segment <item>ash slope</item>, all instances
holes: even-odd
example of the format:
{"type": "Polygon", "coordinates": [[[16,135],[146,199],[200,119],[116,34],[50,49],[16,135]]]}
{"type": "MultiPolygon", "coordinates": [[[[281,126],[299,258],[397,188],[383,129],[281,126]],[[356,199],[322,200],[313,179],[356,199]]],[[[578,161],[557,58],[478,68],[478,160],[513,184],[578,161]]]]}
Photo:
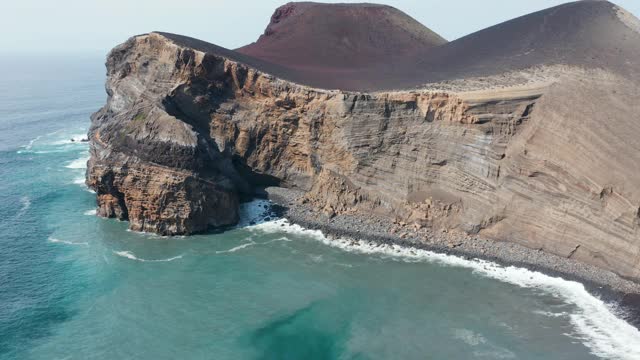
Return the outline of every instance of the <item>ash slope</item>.
{"type": "MultiPolygon", "coordinates": [[[[330,217],[335,214],[376,212],[405,223],[476,234],[495,240],[517,242],[528,247],[586,262],[634,279],[640,279],[640,171],[640,125],[638,121],[640,90],[634,56],[640,43],[634,25],[638,21],[610,3],[587,1],[560,6],[508,22],[459,40],[426,50],[432,54],[422,58],[411,82],[458,79],[463,84],[486,84],[473,91],[448,91],[436,84],[419,90],[364,92],[320,89],[302,85],[319,81],[383,88],[410,82],[401,75],[410,67],[389,66],[368,78],[339,76],[313,80],[304,72],[179,35],[155,33],[138,36],[115,48],[108,57],[107,104],[92,118],[91,150],[86,182],[98,193],[98,215],[129,220],[132,229],[169,234],[187,234],[236,223],[238,200],[260,186],[278,184],[307,191],[305,201],[330,217]],[[488,38],[501,35],[504,48],[491,49],[488,38]],[[478,66],[467,66],[459,56],[463,52],[478,61],[478,66]],[[609,65],[607,52],[612,45],[622,49],[609,65]],[[573,49],[588,51],[595,56],[581,59],[573,49]],[[513,87],[529,76],[542,81],[513,87]],[[435,75],[423,70],[431,66],[443,68],[435,75]],[[532,57],[512,55],[533,49],[532,57]]],[[[365,75],[371,68],[350,75],[365,75]]]]}
{"type": "Polygon", "coordinates": [[[278,77],[302,84],[322,88],[358,90],[373,87],[380,75],[380,67],[390,68],[392,64],[400,64],[406,57],[416,58],[417,54],[424,55],[431,49],[446,43],[446,40],[404,13],[390,6],[371,4],[326,4],[307,2],[297,2],[284,5],[275,11],[264,33],[256,42],[232,51],[198,40],[178,35],[161,33],[181,45],[190,47],[236,60],[278,77]]]}
{"type": "MultiPolygon", "coordinates": [[[[625,11],[607,1],[588,0],[569,3],[534,13],[485,29],[452,42],[426,53],[419,54],[405,63],[406,66],[415,66],[423,83],[473,76],[486,76],[535,66],[561,64],[581,67],[606,69],[620,74],[637,76],[640,72],[640,32],[630,22],[624,21],[625,11]]],[[[410,86],[413,73],[407,73],[404,82],[397,82],[397,86],[410,86]]],[[[385,88],[385,82],[379,85],[385,88]]]]}
{"type": "Polygon", "coordinates": [[[264,34],[257,42],[233,51],[220,48],[202,41],[171,34],[163,34],[181,45],[198,49],[234,59],[283,79],[318,88],[358,91],[373,91],[414,88],[424,84],[473,77],[495,75],[537,66],[564,65],[605,69],[627,76],[640,77],[640,34],[636,20],[608,1],[587,0],[569,3],[530,14],[480,31],[449,43],[411,18],[390,7],[367,5],[289,4],[277,10],[264,34]],[[327,13],[338,13],[333,18],[327,13]]]}
{"type": "Polygon", "coordinates": [[[407,56],[425,52],[434,47],[446,43],[444,39],[401,11],[388,6],[371,4],[326,4],[307,2],[287,4],[277,9],[263,35],[254,43],[235,50],[238,52],[288,67],[322,73],[369,67],[374,65],[394,63],[407,56]]]}

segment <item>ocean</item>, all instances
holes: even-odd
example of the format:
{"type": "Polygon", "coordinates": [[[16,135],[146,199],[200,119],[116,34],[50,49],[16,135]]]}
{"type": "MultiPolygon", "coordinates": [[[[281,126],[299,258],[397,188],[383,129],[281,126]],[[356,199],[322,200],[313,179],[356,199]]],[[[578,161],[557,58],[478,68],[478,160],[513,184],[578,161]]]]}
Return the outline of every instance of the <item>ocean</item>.
{"type": "Polygon", "coordinates": [[[0,359],[564,359],[640,359],[640,332],[623,320],[621,311],[589,294],[581,284],[517,268],[500,266],[492,263],[391,246],[377,247],[365,241],[330,240],[317,231],[306,230],[281,219],[263,221],[269,205],[262,199],[242,205],[242,224],[223,233],[171,238],[127,231],[127,223],[95,217],[95,195],[83,185],[89,146],[81,140],[89,129],[89,115],[105,102],[103,58],[98,56],[74,57],[19,56],[0,59],[0,276],[0,359]]]}

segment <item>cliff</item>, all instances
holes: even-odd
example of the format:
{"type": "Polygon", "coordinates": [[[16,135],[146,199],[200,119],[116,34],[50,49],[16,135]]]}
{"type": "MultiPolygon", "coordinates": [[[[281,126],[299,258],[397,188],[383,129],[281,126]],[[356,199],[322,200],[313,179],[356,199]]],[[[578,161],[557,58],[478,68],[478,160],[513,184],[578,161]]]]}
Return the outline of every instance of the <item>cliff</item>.
{"type": "MultiPolygon", "coordinates": [[[[317,89],[315,76],[301,70],[178,35],[153,33],[137,36],[114,49],[108,57],[107,104],[93,116],[90,133],[91,153],[86,183],[97,192],[99,215],[128,220],[132,229],[168,234],[189,234],[236,223],[238,203],[263,185],[278,185],[306,190],[306,200],[325,213],[371,212],[436,228],[455,229],[501,241],[510,241],[593,264],[635,279],[640,279],[640,159],[639,84],[635,57],[640,41],[635,19],[610,3],[590,1],[570,4],[502,25],[508,29],[535,23],[535,17],[548,20],[540,31],[560,26],[559,12],[587,14],[573,20],[577,33],[564,32],[559,38],[573,39],[573,47],[559,48],[552,55],[527,57],[519,64],[507,50],[495,56],[477,54],[478,68],[452,60],[447,66],[442,60],[446,53],[459,54],[457,41],[428,49],[434,57],[425,58],[411,82],[431,84],[402,90],[387,90],[404,81],[404,70],[390,64],[383,74],[370,78],[360,91],[317,89]],[[572,56],[574,49],[588,46],[581,42],[590,22],[607,31],[607,46],[619,46],[615,62],[607,68],[608,55],[591,59],[572,56]],[[503,72],[486,64],[492,59],[510,59],[503,72]],[[444,71],[429,81],[439,66],[444,71]],[[378,91],[361,91],[371,86],[378,91]]],[[[349,88],[361,82],[336,70],[332,82],[349,88]]],[[[497,30],[488,29],[469,38],[486,43],[497,30]]],[[[551,48],[555,43],[532,42],[533,52],[551,48]]]]}

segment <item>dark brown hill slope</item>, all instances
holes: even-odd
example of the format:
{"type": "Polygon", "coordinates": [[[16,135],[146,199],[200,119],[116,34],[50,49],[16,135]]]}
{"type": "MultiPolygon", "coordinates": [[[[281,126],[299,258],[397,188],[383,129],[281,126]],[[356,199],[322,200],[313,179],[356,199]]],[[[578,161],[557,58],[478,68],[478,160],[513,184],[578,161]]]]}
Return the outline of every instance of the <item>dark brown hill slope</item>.
{"type": "Polygon", "coordinates": [[[374,65],[392,63],[406,56],[424,52],[433,47],[443,44],[447,41],[406,14],[390,6],[371,4],[328,4],[308,2],[287,3],[277,9],[264,33],[256,42],[238,49],[236,51],[270,62],[298,69],[308,69],[312,71],[335,71],[364,68],[374,65]]]}
{"type": "Polygon", "coordinates": [[[620,8],[607,1],[579,1],[561,5],[517,18],[472,34],[409,59],[395,72],[398,76],[392,79],[381,79],[376,87],[384,88],[390,85],[404,87],[416,84],[416,79],[424,83],[473,76],[485,76],[536,66],[563,64],[591,68],[602,68],[626,75],[639,73],[640,67],[640,34],[631,23],[637,20],[620,8]]]}
{"type": "Polygon", "coordinates": [[[381,90],[411,88],[422,84],[475,76],[486,76],[538,66],[562,64],[593,68],[602,68],[628,76],[636,76],[640,71],[640,34],[636,19],[608,1],[578,1],[536,12],[480,31],[449,43],[398,10],[386,6],[368,5],[325,5],[310,3],[293,3],[278,9],[264,35],[255,43],[234,51],[223,49],[201,41],[171,34],[163,34],[179,44],[218,54],[247,64],[276,76],[302,84],[322,88],[352,90],[381,90]]]}

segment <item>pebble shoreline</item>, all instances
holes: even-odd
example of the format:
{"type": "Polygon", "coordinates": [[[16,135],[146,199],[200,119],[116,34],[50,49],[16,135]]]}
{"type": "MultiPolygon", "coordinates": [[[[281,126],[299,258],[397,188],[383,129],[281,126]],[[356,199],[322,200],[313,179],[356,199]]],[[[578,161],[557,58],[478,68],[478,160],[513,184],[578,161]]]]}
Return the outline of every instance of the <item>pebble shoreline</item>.
{"type": "Polygon", "coordinates": [[[573,260],[525,247],[515,243],[493,241],[477,236],[471,236],[457,232],[443,232],[424,227],[420,228],[412,225],[395,222],[388,218],[370,214],[347,214],[328,216],[300,200],[304,192],[277,187],[265,188],[268,199],[279,207],[280,215],[291,222],[309,229],[320,230],[328,237],[357,239],[386,244],[394,244],[472,259],[475,258],[495,262],[502,265],[515,266],[582,283],[590,293],[608,302],[617,302],[624,311],[626,320],[640,329],[640,284],[623,278],[609,271],[573,260]]]}

